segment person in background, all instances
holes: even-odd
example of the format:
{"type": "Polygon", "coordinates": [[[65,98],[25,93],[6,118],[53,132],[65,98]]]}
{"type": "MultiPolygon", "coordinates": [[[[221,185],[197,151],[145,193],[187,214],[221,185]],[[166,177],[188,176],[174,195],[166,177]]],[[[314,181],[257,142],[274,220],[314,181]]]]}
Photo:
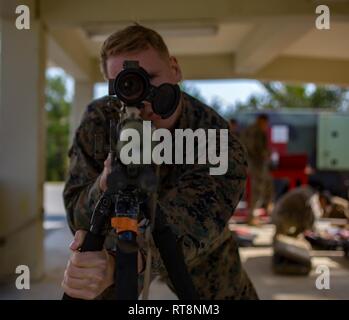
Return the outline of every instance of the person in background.
{"type": "Polygon", "coordinates": [[[258,223],[256,217],[256,209],[260,208],[269,209],[272,201],[274,191],[272,178],[269,171],[270,153],[268,146],[268,140],[267,131],[268,133],[269,120],[267,114],[260,114],[252,125],[248,126],[241,135],[241,139],[247,151],[248,162],[249,170],[248,168],[251,184],[251,200],[249,206],[249,210],[248,223],[253,225],[258,223]]]}
{"type": "Polygon", "coordinates": [[[349,201],[340,197],[332,196],[328,191],[319,191],[309,186],[304,186],[295,188],[283,195],[275,205],[272,215],[272,221],[276,227],[276,235],[281,234],[295,237],[304,231],[313,229],[314,223],[318,218],[349,218],[349,201]]]}

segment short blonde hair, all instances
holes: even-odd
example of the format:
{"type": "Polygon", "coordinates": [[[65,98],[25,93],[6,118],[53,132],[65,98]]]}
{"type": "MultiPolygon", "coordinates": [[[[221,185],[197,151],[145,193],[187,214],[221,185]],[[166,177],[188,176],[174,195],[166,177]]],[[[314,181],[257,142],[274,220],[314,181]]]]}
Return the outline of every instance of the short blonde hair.
{"type": "Polygon", "coordinates": [[[130,52],[138,52],[146,49],[150,47],[154,48],[162,57],[169,58],[169,52],[167,47],[162,37],[155,31],[151,29],[138,24],[134,24],[116,32],[110,35],[104,42],[102,46],[100,54],[101,64],[101,68],[105,78],[108,79],[107,68],[107,60],[110,56],[114,56],[121,53],[130,52]]]}

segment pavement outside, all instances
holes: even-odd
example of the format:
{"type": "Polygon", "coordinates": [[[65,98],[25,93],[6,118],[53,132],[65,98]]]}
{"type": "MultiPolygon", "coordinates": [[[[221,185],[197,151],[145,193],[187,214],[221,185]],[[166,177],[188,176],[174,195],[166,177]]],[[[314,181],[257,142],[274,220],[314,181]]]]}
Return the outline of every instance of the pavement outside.
{"type": "MultiPolygon", "coordinates": [[[[349,259],[345,258],[342,251],[312,251],[312,259],[313,269],[309,276],[284,276],[276,275],[272,272],[271,265],[272,248],[270,246],[274,230],[272,225],[265,225],[260,227],[244,227],[257,235],[253,247],[240,248],[240,254],[243,265],[252,280],[261,299],[291,300],[296,299],[349,299],[349,259]],[[316,268],[319,264],[329,266],[330,274],[330,289],[317,290],[315,283],[320,274],[316,273],[316,268]]],[[[36,282],[32,281],[30,290],[16,290],[14,282],[0,286],[0,299],[60,299],[62,295],[61,283],[64,270],[70,254],[68,246],[73,238],[65,220],[64,208],[61,199],[63,184],[45,184],[45,207],[46,215],[44,224],[45,232],[45,273],[42,279],[36,282]]],[[[157,278],[150,287],[150,299],[176,299],[175,295],[157,278]]]]}

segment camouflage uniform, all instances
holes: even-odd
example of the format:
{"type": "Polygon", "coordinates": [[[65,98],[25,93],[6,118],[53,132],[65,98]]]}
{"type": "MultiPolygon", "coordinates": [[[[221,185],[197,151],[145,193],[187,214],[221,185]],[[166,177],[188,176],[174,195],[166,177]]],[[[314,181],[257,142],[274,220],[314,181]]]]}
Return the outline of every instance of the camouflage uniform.
{"type": "Polygon", "coordinates": [[[299,187],[291,190],[281,197],[277,202],[274,208],[272,215],[273,222],[276,227],[276,234],[281,234],[285,235],[296,236],[308,229],[311,229],[315,220],[315,216],[311,204],[310,200],[315,193],[316,192],[309,187],[299,187]]]}
{"type": "MultiPolygon", "coordinates": [[[[171,225],[179,241],[181,241],[186,263],[200,297],[204,299],[258,299],[257,295],[253,286],[241,265],[238,249],[227,226],[227,222],[243,194],[246,176],[246,163],[244,151],[240,143],[234,137],[229,136],[229,166],[228,171],[225,175],[217,176],[210,176],[208,170],[209,165],[175,165],[161,165],[160,172],[161,178],[158,199],[158,204],[162,209],[171,225]]],[[[65,186],[64,199],[70,227],[73,231],[88,228],[90,215],[101,193],[99,186],[100,175],[103,169],[103,163],[107,156],[107,152],[105,146],[109,144],[109,119],[113,117],[118,118],[117,112],[108,107],[106,97],[90,103],[84,115],[81,124],[77,130],[73,144],[69,154],[71,163],[68,179],[65,186]]],[[[183,93],[182,98],[183,110],[175,128],[190,128],[194,130],[198,128],[227,129],[229,125],[211,109],[192,97],[183,93]]],[[[171,288],[156,248],[153,266],[167,281],[171,288]]]]}
{"type": "Polygon", "coordinates": [[[276,233],[280,234],[296,236],[306,230],[312,230],[315,220],[322,217],[327,218],[344,218],[349,217],[349,202],[345,199],[337,197],[330,197],[331,204],[327,210],[323,210],[320,205],[319,196],[317,191],[308,186],[301,186],[293,189],[289,191],[278,200],[272,214],[273,222],[276,226],[276,233]]]}
{"type": "Polygon", "coordinates": [[[241,138],[247,150],[249,170],[249,173],[251,181],[251,191],[250,212],[250,219],[254,209],[267,205],[272,200],[273,190],[273,185],[272,178],[269,172],[268,163],[268,158],[269,154],[267,137],[265,133],[260,129],[256,123],[246,128],[241,138]]]}

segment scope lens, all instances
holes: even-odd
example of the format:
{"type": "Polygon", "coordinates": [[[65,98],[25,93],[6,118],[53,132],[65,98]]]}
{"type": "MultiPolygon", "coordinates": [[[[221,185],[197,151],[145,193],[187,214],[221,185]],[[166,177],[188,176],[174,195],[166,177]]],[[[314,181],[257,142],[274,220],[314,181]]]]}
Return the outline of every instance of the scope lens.
{"type": "Polygon", "coordinates": [[[139,74],[133,73],[128,73],[123,76],[118,82],[118,87],[117,89],[120,94],[122,98],[128,101],[136,101],[143,98],[145,93],[145,84],[143,78],[138,75],[139,74]]]}

